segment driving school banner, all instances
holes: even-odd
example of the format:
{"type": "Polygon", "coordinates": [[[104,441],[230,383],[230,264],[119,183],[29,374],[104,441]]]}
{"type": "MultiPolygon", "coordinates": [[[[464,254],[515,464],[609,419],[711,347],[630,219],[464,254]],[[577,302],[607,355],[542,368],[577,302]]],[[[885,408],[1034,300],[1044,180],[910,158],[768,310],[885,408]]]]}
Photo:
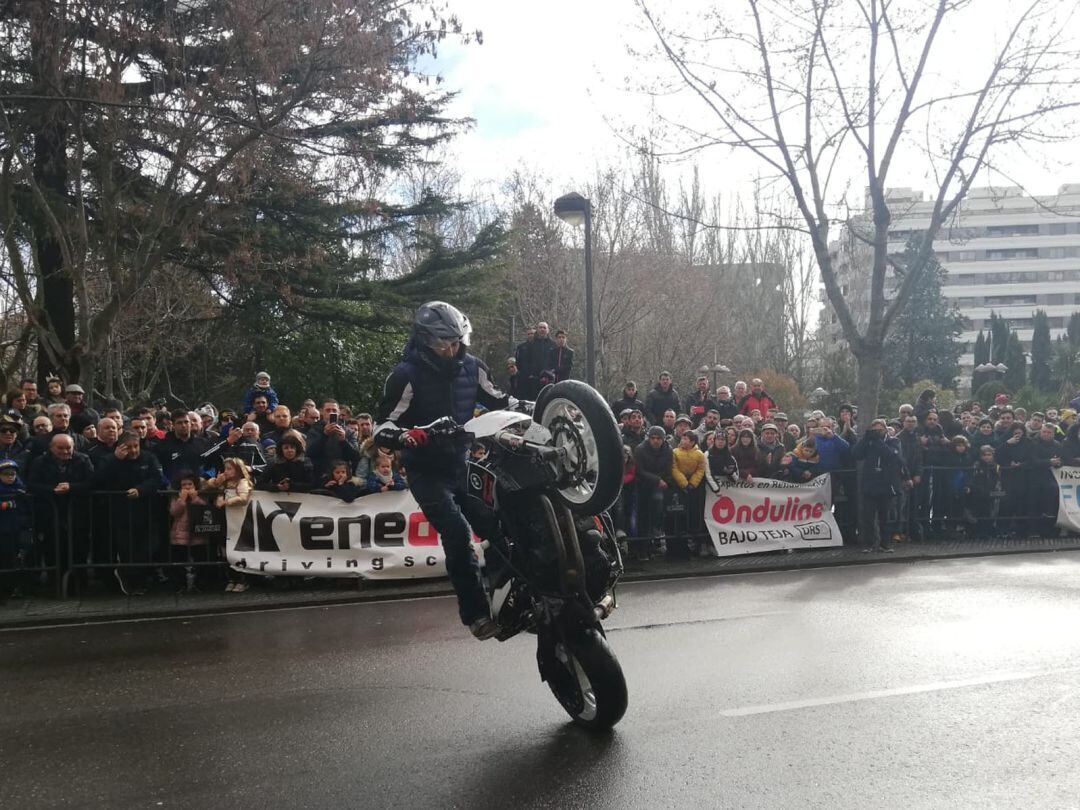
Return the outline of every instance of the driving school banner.
{"type": "Polygon", "coordinates": [[[831,484],[829,475],[821,475],[808,482],[797,484],[760,478],[752,483],[743,482],[722,484],[718,493],[706,492],[705,522],[717,554],[723,556],[792,549],[828,547],[842,545],[842,538],[831,510],[831,484]]]}
{"type": "Polygon", "coordinates": [[[254,491],[246,507],[227,508],[226,546],[228,562],[234,569],[271,576],[358,577],[372,579],[398,579],[446,576],[445,560],[437,531],[427,522],[409,491],[377,493],[361,497],[350,503],[328,496],[254,491]]]}
{"type": "Polygon", "coordinates": [[[1075,533],[1080,533],[1080,467],[1061,467],[1053,470],[1059,487],[1059,504],[1057,522],[1057,526],[1075,533]]]}

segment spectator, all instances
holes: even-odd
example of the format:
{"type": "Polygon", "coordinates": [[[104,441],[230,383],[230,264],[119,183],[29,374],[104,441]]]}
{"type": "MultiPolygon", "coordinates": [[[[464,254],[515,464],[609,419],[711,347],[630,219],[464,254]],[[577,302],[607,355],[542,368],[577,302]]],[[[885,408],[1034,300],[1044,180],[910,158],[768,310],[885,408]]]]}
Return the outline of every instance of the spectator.
{"type": "Polygon", "coordinates": [[[515,347],[514,356],[519,372],[518,384],[522,392],[522,398],[526,398],[524,393],[529,392],[527,363],[531,345],[535,338],[535,327],[528,327],[526,330],[526,339],[515,347]]]}
{"type": "Polygon", "coordinates": [[[872,421],[869,428],[853,449],[853,457],[864,462],[862,477],[862,489],[863,505],[868,513],[868,524],[878,535],[875,547],[873,532],[863,539],[863,552],[870,552],[874,550],[890,553],[894,550],[892,546],[897,534],[896,519],[896,499],[907,476],[902,459],[898,440],[886,438],[886,420],[878,418],[872,421]]]}
{"type": "MultiPolygon", "coordinates": [[[[210,491],[216,493],[214,503],[219,508],[229,508],[245,506],[249,502],[252,489],[250,472],[242,459],[231,457],[224,460],[222,473],[208,482],[207,487],[210,491]]],[[[231,567],[228,570],[228,582],[225,588],[226,592],[243,592],[249,589],[248,575],[231,567]]]]}
{"type": "Polygon", "coordinates": [[[20,425],[12,418],[5,416],[0,419],[0,461],[15,461],[20,468],[24,466],[28,453],[28,442],[20,439],[20,425]]]}
{"type": "Polygon", "coordinates": [[[95,469],[99,468],[107,458],[114,454],[120,433],[115,421],[104,416],[98,423],[97,438],[87,446],[87,453],[95,469]]]}
{"type": "Polygon", "coordinates": [[[783,468],[781,476],[792,482],[803,482],[811,480],[820,473],[820,457],[817,450],[817,441],[815,436],[808,436],[796,446],[794,450],[786,455],[785,460],[781,461],[783,468]]]}
{"type": "Polygon", "coordinates": [[[761,461],[757,447],[757,441],[753,431],[746,427],[739,431],[737,441],[732,451],[731,451],[739,470],[740,477],[747,482],[753,482],[754,478],[758,476],[761,465],[761,461]]]}
{"type": "Polygon", "coordinates": [[[555,373],[555,381],[571,380],[572,376],[574,357],[574,350],[566,346],[567,340],[567,331],[560,329],[555,332],[554,347],[552,352],[551,367],[555,373]]]}
{"type": "Polygon", "coordinates": [[[851,449],[849,443],[840,436],[836,435],[831,424],[825,424],[808,432],[808,435],[814,435],[816,447],[820,460],[820,467],[823,472],[832,472],[842,469],[849,464],[848,455],[851,449]]]}
{"type": "Polygon", "coordinates": [[[720,418],[719,413],[715,408],[710,408],[705,415],[704,419],[701,421],[694,431],[700,448],[705,450],[707,438],[713,435],[719,425],[720,418]]]}
{"type": "Polygon", "coordinates": [[[257,394],[253,397],[252,404],[252,410],[245,414],[245,421],[252,422],[258,425],[261,435],[268,433],[274,429],[275,425],[271,418],[271,410],[269,404],[269,398],[264,394],[257,394]]]}
{"type": "Polygon", "coordinates": [[[267,461],[260,439],[259,428],[257,422],[246,422],[240,427],[231,429],[227,438],[203,453],[201,457],[203,465],[211,465],[223,473],[223,462],[229,458],[237,458],[242,459],[249,474],[257,474],[266,467],[267,461]]]}
{"type": "Polygon", "coordinates": [[[857,438],[854,422],[854,408],[849,404],[846,403],[841,405],[838,411],[838,422],[837,431],[840,436],[852,446],[857,440],[857,438]]]}
{"type": "Polygon", "coordinates": [[[677,447],[682,435],[687,432],[691,432],[691,421],[690,417],[684,414],[680,414],[675,419],[671,440],[672,448],[677,447]]]}
{"type": "Polygon", "coordinates": [[[524,344],[523,353],[518,355],[519,368],[526,377],[525,384],[526,399],[535,400],[541,388],[540,377],[541,373],[552,369],[554,351],[556,347],[549,334],[549,325],[545,322],[538,322],[534,336],[524,344]]]}
{"type": "Polygon", "coordinates": [[[366,490],[360,483],[350,476],[350,464],[343,459],[332,462],[330,474],[321,484],[317,491],[318,493],[341,499],[346,502],[351,502],[362,495],[366,494],[366,490]]]}
{"type": "Polygon", "coordinates": [[[754,410],[759,411],[759,417],[767,414],[770,409],[778,409],[778,405],[772,397],[764,391],[763,380],[756,378],[751,381],[751,392],[741,401],[739,412],[745,415],[751,415],[754,410]]]}
{"type": "Polygon", "coordinates": [[[717,411],[719,412],[721,421],[732,419],[739,413],[739,403],[732,396],[731,389],[727,386],[720,386],[717,390],[717,396],[715,401],[717,411]]]}
{"type": "Polygon", "coordinates": [[[1031,531],[1045,537],[1057,536],[1056,522],[1059,502],[1059,486],[1054,470],[1062,466],[1063,447],[1056,439],[1054,425],[1042,424],[1037,438],[1032,439],[1031,460],[1032,472],[1027,511],[1030,518],[1031,531]]]}
{"type": "Polygon", "coordinates": [[[665,430],[665,434],[669,437],[674,435],[677,416],[675,411],[669,409],[662,414],[661,426],[665,430]]]}
{"type": "MultiPolygon", "coordinates": [[[[209,562],[208,546],[205,536],[193,535],[191,527],[191,507],[206,507],[208,502],[198,493],[199,475],[189,471],[180,471],[172,483],[177,493],[171,500],[169,505],[170,523],[169,540],[170,546],[169,561],[209,562]]],[[[185,572],[184,590],[189,593],[198,590],[198,567],[188,566],[185,572]]]]}
{"type": "Polygon", "coordinates": [[[1029,501],[1029,483],[1032,458],[1032,449],[1031,442],[1026,435],[1026,430],[1022,424],[1017,423],[1012,425],[1012,435],[999,446],[997,458],[1002,469],[1001,474],[1005,494],[999,505],[999,528],[1016,535],[1022,535],[1027,527],[1027,518],[1026,511],[1029,501]]]}
{"type": "Polygon", "coordinates": [[[20,562],[24,562],[29,551],[29,533],[32,525],[31,502],[28,498],[25,486],[19,477],[19,465],[14,459],[0,460],[0,605],[15,591],[18,581],[16,575],[3,573],[5,569],[14,569],[20,562]]]}
{"type": "Polygon", "coordinates": [[[773,422],[777,428],[780,440],[786,451],[790,452],[794,449],[798,442],[798,435],[791,432],[788,418],[786,414],[782,412],[778,412],[774,415],[773,422]]]}
{"type": "Polygon", "coordinates": [[[522,391],[522,382],[516,357],[510,356],[506,360],[507,383],[507,392],[512,396],[519,399],[524,399],[522,391]]]}
{"type": "Polygon", "coordinates": [[[920,501],[929,513],[922,516],[924,524],[928,519],[930,530],[936,532],[941,530],[950,492],[948,486],[946,469],[953,463],[950,438],[939,423],[939,414],[935,411],[928,411],[924,416],[919,434],[923,455],[923,483],[920,501]]]}
{"type": "Polygon", "coordinates": [[[623,444],[635,449],[644,442],[646,437],[644,423],[644,417],[640,409],[631,409],[628,414],[626,423],[621,430],[623,444]]]}
{"type": "Polygon", "coordinates": [[[610,403],[611,408],[613,413],[617,415],[628,409],[631,410],[636,410],[644,414],[645,410],[645,405],[636,397],[637,389],[635,381],[627,381],[623,390],[623,394],[621,398],[610,403]]]}
{"type": "Polygon", "coordinates": [[[674,416],[680,406],[681,402],[680,397],[672,382],[671,373],[664,371],[658,376],[658,381],[652,391],[646,396],[644,411],[646,419],[653,425],[660,425],[663,421],[665,412],[671,410],[674,416]]]}
{"type": "Polygon", "coordinates": [[[29,378],[23,378],[20,383],[20,388],[26,398],[27,407],[31,414],[30,416],[24,416],[24,421],[29,424],[35,416],[45,413],[45,404],[39,398],[37,382],[29,378]]]}
{"type": "Polygon", "coordinates": [[[946,534],[953,534],[963,526],[964,520],[965,494],[969,487],[971,470],[975,462],[971,454],[970,443],[964,435],[956,435],[951,439],[950,458],[942,476],[943,494],[943,519],[942,524],[946,534]]]}
{"type": "Polygon", "coordinates": [[[260,371],[256,375],[254,383],[245,394],[243,404],[243,413],[246,415],[256,411],[255,404],[255,399],[260,396],[266,397],[266,406],[263,411],[272,411],[279,403],[278,395],[271,385],[270,374],[264,371],[260,371]]]}
{"type": "Polygon", "coordinates": [[[696,545],[693,536],[703,532],[704,493],[702,486],[706,470],[706,458],[703,452],[698,448],[696,435],[688,429],[680,437],[678,446],[673,449],[672,454],[673,460],[671,474],[675,489],[686,508],[686,531],[692,537],[688,540],[687,551],[695,551],[696,545]]]}
{"type": "Polygon", "coordinates": [[[920,425],[924,424],[926,417],[929,413],[937,411],[936,400],[936,392],[932,389],[925,389],[920,395],[913,409],[913,411],[920,425]]]}
{"type": "Polygon", "coordinates": [[[383,456],[375,460],[373,468],[366,478],[366,492],[370,494],[393,491],[401,491],[406,489],[407,485],[403,477],[394,471],[390,457],[383,456]]]}
{"type": "Polygon", "coordinates": [[[34,523],[35,545],[46,566],[56,565],[55,549],[65,550],[69,541],[72,545],[72,557],[77,563],[86,561],[88,552],[89,520],[88,498],[83,497],[90,493],[93,482],[93,469],[89,460],[84,454],[75,452],[75,439],[68,434],[61,432],[50,436],[46,454],[35,461],[28,475],[28,489],[34,496],[34,523]]]}
{"type": "Polygon", "coordinates": [[[162,473],[160,463],[151,453],[143,453],[139,436],[129,430],[121,435],[112,456],[104,459],[101,466],[95,470],[94,481],[96,488],[104,491],[112,504],[110,516],[110,536],[111,558],[121,564],[113,570],[121,592],[127,595],[136,595],[145,592],[147,570],[145,566],[152,559],[156,533],[154,523],[155,510],[153,496],[162,485],[162,473]]]}
{"type": "Polygon", "coordinates": [[[64,394],[64,384],[62,379],[55,375],[50,375],[46,377],[46,393],[43,404],[46,408],[51,405],[56,404],[61,404],[66,402],[64,394]]]}
{"type": "Polygon", "coordinates": [[[969,508],[976,520],[975,535],[980,538],[986,538],[991,535],[997,514],[998,503],[1004,493],[1002,486],[1001,471],[995,457],[995,451],[992,445],[985,444],[979,448],[979,459],[974,466],[967,488],[968,497],[967,501],[969,508]]]}
{"type": "Polygon", "coordinates": [[[713,443],[706,454],[706,476],[710,487],[714,492],[718,491],[720,482],[736,483],[739,479],[739,472],[738,465],[725,438],[718,432],[714,437],[713,443]]]}
{"type": "Polygon", "coordinates": [[[760,462],[759,477],[774,478],[780,473],[781,461],[788,452],[780,441],[778,427],[770,422],[763,426],[761,433],[761,438],[758,444],[760,462]]]}
{"type": "Polygon", "coordinates": [[[49,447],[52,437],[56,435],[66,435],[71,436],[74,442],[74,451],[83,453],[88,442],[78,433],[70,429],[70,408],[66,403],[50,404],[47,410],[52,429],[48,432],[37,436],[31,441],[28,451],[27,464],[32,465],[35,459],[45,454],[49,447]]]}
{"type": "Polygon", "coordinates": [[[158,442],[163,440],[166,436],[166,432],[159,423],[160,420],[154,410],[148,407],[139,407],[136,412],[136,417],[144,422],[146,430],[145,436],[140,436],[144,445],[144,449],[151,448],[158,442]]]}
{"type": "Polygon", "coordinates": [[[328,479],[334,462],[341,460],[348,462],[351,469],[360,460],[360,454],[355,432],[348,430],[340,421],[340,405],[336,400],[328,399],[323,402],[320,420],[313,424],[307,435],[307,453],[315,468],[316,478],[323,480],[328,479]]]}
{"type": "Polygon", "coordinates": [[[270,428],[263,430],[260,425],[261,435],[273,442],[275,446],[279,445],[282,438],[288,433],[294,431],[291,410],[286,406],[279,403],[270,414],[270,428]]]}
{"type": "Polygon", "coordinates": [[[733,393],[733,397],[740,409],[741,409],[742,404],[748,394],[748,388],[746,383],[740,380],[735,383],[733,393]]]}
{"type": "Polygon", "coordinates": [[[280,437],[275,461],[266,468],[259,479],[258,488],[263,490],[287,492],[308,492],[314,487],[314,470],[310,461],[305,457],[303,438],[293,430],[280,437]]]}
{"type": "Polygon", "coordinates": [[[692,421],[692,427],[696,429],[701,424],[709,410],[716,410],[716,403],[711,396],[708,378],[703,375],[699,375],[696,381],[696,390],[686,398],[685,411],[690,417],[692,421]]]}
{"type": "Polygon", "coordinates": [[[672,450],[665,440],[666,434],[662,427],[654,426],[649,429],[646,441],[637,446],[634,455],[636,468],[635,483],[638,497],[637,506],[639,525],[645,528],[655,540],[660,541],[661,549],[664,541],[663,522],[667,500],[668,490],[672,482],[672,472],[673,457],[672,450]]]}
{"type": "Polygon", "coordinates": [[[186,411],[177,410],[172,413],[172,431],[153,449],[167,480],[171,480],[182,471],[200,471],[205,465],[204,456],[211,451],[212,446],[209,440],[195,433],[197,426],[186,411]]]}
{"type": "Polygon", "coordinates": [[[69,407],[71,415],[70,420],[72,430],[77,433],[81,433],[87,425],[96,425],[101,418],[97,411],[87,406],[85,402],[86,392],[79,384],[69,384],[65,390],[66,403],[69,407]]]}
{"type": "Polygon", "coordinates": [[[924,504],[919,500],[923,491],[920,487],[923,473],[923,448],[918,429],[918,421],[913,412],[909,412],[903,417],[902,428],[897,435],[901,455],[909,477],[898,499],[899,527],[898,531],[902,539],[920,541],[924,539],[922,521],[925,511],[924,504]]]}

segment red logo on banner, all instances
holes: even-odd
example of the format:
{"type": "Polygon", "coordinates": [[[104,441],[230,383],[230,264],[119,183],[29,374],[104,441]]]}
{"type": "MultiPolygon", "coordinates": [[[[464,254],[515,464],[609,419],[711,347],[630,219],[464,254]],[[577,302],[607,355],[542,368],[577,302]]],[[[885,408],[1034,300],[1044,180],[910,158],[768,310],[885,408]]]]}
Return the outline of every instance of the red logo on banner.
{"type": "Polygon", "coordinates": [[[796,521],[821,518],[825,508],[822,503],[800,503],[799,496],[789,497],[782,501],[775,501],[766,495],[761,504],[754,506],[747,504],[737,506],[731,498],[725,495],[718,498],[712,508],[712,518],[719,524],[736,523],[754,523],[759,524],[796,521]]]}

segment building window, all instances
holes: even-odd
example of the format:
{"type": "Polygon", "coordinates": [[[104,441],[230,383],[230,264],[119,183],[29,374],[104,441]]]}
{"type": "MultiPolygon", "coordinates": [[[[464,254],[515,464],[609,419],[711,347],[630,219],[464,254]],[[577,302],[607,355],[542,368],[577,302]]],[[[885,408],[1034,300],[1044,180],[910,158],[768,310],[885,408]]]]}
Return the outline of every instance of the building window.
{"type": "Polygon", "coordinates": [[[1038,258],[1039,253],[1037,248],[1026,248],[1024,249],[996,249],[987,251],[987,259],[992,260],[1033,259],[1038,258]]]}

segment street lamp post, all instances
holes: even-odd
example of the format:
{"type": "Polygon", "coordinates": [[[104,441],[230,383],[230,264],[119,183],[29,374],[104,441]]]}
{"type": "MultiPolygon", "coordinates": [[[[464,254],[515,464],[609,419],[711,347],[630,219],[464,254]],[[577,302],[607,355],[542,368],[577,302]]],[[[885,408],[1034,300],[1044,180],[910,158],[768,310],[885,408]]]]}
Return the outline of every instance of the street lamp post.
{"type": "Polygon", "coordinates": [[[711,372],[713,380],[713,394],[718,386],[718,376],[721,374],[725,374],[730,373],[730,369],[726,365],[719,363],[715,363],[713,366],[703,365],[699,368],[699,373],[704,375],[711,372]]]}
{"type": "Polygon", "coordinates": [[[595,388],[595,371],[592,266],[591,207],[590,201],[578,193],[572,192],[557,199],[554,204],[554,212],[562,220],[575,227],[584,226],[585,314],[586,370],[586,382],[595,388]]]}

